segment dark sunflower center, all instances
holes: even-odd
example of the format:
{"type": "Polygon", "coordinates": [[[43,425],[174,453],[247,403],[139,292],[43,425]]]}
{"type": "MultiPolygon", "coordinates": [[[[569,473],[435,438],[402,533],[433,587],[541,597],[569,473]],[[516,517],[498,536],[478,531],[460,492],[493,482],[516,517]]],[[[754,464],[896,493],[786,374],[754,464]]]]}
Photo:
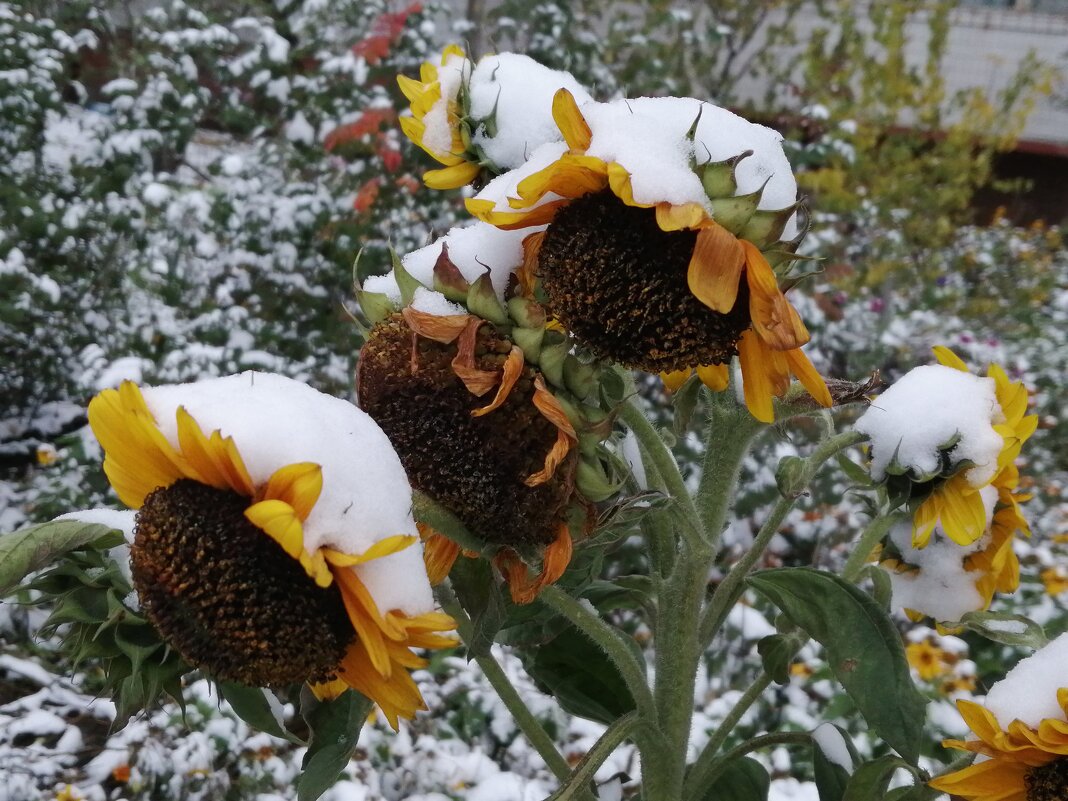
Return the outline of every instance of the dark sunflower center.
{"type": "Polygon", "coordinates": [[[599,356],[627,366],[660,373],[697,365],[725,363],[737,353],[737,342],[750,323],[748,289],[743,278],[735,306],[727,315],[714,312],[695,298],[687,285],[687,272],[696,239],[696,231],[663,232],[657,224],[654,210],[628,206],[607,190],[580,198],[558,211],[543,240],[537,268],[552,311],[573,334],[599,356]]]}
{"type": "Polygon", "coordinates": [[[288,555],[277,543],[243,516],[250,500],[234,492],[216,489],[188,479],[150,493],[137,515],[131,557],[133,578],[143,610],[160,633],[190,664],[203,669],[216,679],[254,686],[280,686],[309,680],[316,681],[331,677],[354,633],[336,584],[324,589],[317,586],[297,561],[288,555]]]}
{"type": "Polygon", "coordinates": [[[1026,794],[1027,801],[1065,801],[1068,797],[1068,758],[1060,757],[1047,764],[1036,768],[1028,772],[1025,778],[1026,794]]]}
{"type": "MultiPolygon", "coordinates": [[[[528,488],[523,480],[543,469],[545,456],[556,440],[557,430],[533,405],[535,370],[525,367],[502,406],[476,419],[470,412],[489,403],[496,389],[479,398],[470,393],[450,366],[458,348],[418,337],[413,363],[413,333],[400,315],[394,315],[374,328],[362,349],[357,378],[358,403],[382,427],[399,455],[412,484],[458,516],[472,532],[489,543],[516,546],[542,546],[551,542],[571,497],[577,458],[571,453],[548,482],[528,488]]],[[[482,370],[500,370],[512,345],[487,322],[479,330],[475,365],[482,370]]]]}

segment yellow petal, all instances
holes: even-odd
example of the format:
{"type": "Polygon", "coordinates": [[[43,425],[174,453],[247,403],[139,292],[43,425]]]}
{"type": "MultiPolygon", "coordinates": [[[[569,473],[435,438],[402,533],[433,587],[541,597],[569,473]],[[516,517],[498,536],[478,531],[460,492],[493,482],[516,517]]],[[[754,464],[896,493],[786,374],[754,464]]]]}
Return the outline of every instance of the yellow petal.
{"type": "Polygon", "coordinates": [[[121,501],[131,508],[139,508],[148,494],[158,488],[169,486],[181,478],[191,477],[189,464],[167,441],[159,430],[137,386],[131,382],[124,382],[118,390],[104,390],[90,402],[88,410],[89,425],[105,452],[104,470],[121,501]]]}
{"type": "Polygon", "coordinates": [[[692,294],[707,307],[721,314],[729,313],[737,301],[739,285],[745,260],[745,251],[737,238],[720,225],[713,223],[698,231],[694,249],[687,269],[687,283],[692,294]]]}
{"type": "Polygon", "coordinates": [[[517,197],[508,201],[511,206],[518,209],[529,208],[548,194],[552,194],[571,199],[600,191],[607,185],[606,165],[602,160],[592,157],[565,154],[556,161],[524,178],[518,184],[516,188],[517,197]]]}
{"type": "Polygon", "coordinates": [[[961,545],[969,545],[979,539],[987,528],[986,510],[979,492],[956,481],[954,476],[940,491],[943,503],[940,518],[942,528],[950,539],[961,545]]]}
{"type": "Polygon", "coordinates": [[[970,766],[930,781],[929,786],[939,791],[948,793],[956,797],[975,799],[983,801],[1027,801],[1025,778],[1029,768],[1024,764],[1010,760],[992,759],[970,766]]]}
{"type": "Polygon", "coordinates": [[[292,507],[301,521],[306,519],[320,496],[323,484],[322,469],[319,464],[308,462],[289,464],[275,471],[258,494],[259,500],[269,500],[273,499],[283,501],[292,507]]]}
{"type": "Polygon", "coordinates": [[[550,223],[558,209],[570,201],[566,198],[549,202],[521,211],[497,211],[494,201],[476,198],[467,198],[464,203],[468,211],[476,218],[503,230],[512,230],[546,224],[550,223]]]}
{"type": "Polygon", "coordinates": [[[424,562],[427,570],[428,578],[432,586],[436,586],[444,581],[448,576],[460,553],[460,546],[443,535],[435,532],[424,542],[424,562]]]}
{"type": "Polygon", "coordinates": [[[412,103],[424,93],[424,85],[422,82],[404,75],[398,75],[397,80],[399,87],[407,100],[412,103]]]}
{"type": "Polygon", "coordinates": [[[773,387],[772,381],[768,374],[768,368],[765,358],[766,352],[758,336],[751,330],[745,330],[738,343],[739,359],[743,381],[743,390],[747,408],[754,417],[764,423],[774,423],[773,387]]]}
{"type": "Polygon", "coordinates": [[[412,535],[397,535],[387,536],[375,543],[360,555],[351,555],[329,548],[320,549],[329,564],[341,567],[347,567],[368,562],[377,559],[402,551],[414,544],[418,538],[412,535]]]}
{"type": "Polygon", "coordinates": [[[685,368],[680,370],[661,373],[660,376],[664,384],[668,391],[674,393],[686,382],[693,373],[693,368],[685,368]]]}
{"type": "Polygon", "coordinates": [[[729,384],[729,364],[721,364],[719,365],[706,365],[697,367],[696,371],[703,384],[712,390],[717,392],[726,390],[729,384]]]}
{"type": "Polygon", "coordinates": [[[481,417],[500,407],[506,400],[511,390],[522,371],[525,364],[523,351],[517,346],[513,345],[502,369],[501,382],[495,397],[490,403],[471,412],[473,417],[481,417]]]}
{"type": "Polygon", "coordinates": [[[941,496],[936,492],[923,501],[914,514],[913,524],[912,547],[919,549],[925,547],[929,540],[935,526],[938,522],[942,506],[941,496]]]}
{"type": "Polygon", "coordinates": [[[714,224],[703,207],[697,203],[690,202],[679,205],[674,205],[666,202],[662,202],[655,205],[657,225],[661,230],[669,232],[673,231],[699,229],[714,224]]]}
{"type": "Polygon", "coordinates": [[[792,372],[799,380],[812,397],[822,406],[830,407],[834,404],[831,397],[824,378],[816,371],[808,357],[799,349],[791,349],[783,352],[792,372]]]}
{"type": "MultiPolygon", "coordinates": [[[[440,169],[430,170],[424,173],[424,182],[428,188],[441,190],[458,188],[468,185],[478,176],[481,166],[474,162],[460,160],[460,163],[440,169]]],[[[440,161],[444,162],[442,158],[435,156],[440,161]]]]}
{"type": "Polygon", "coordinates": [[[755,245],[745,240],[740,240],[745,253],[747,283],[750,291],[750,311],[753,328],[772,349],[782,351],[801,347],[809,341],[809,334],[800,317],[780,289],[774,272],[767,260],[755,245]]]}
{"type": "Polygon", "coordinates": [[[933,352],[938,362],[943,365],[964,372],[969,372],[966,365],[953,351],[946,347],[940,345],[933,348],[933,352]]]}
{"type": "Polygon", "coordinates": [[[304,550],[303,529],[302,521],[292,506],[281,500],[264,500],[249,506],[244,513],[245,517],[254,525],[274,539],[291,557],[298,559],[304,550]]]}
{"type": "Polygon", "coordinates": [[[554,95],[552,105],[552,116],[566,143],[572,151],[584,151],[589,148],[592,138],[592,132],[571,92],[564,88],[559,88],[554,95]]]}

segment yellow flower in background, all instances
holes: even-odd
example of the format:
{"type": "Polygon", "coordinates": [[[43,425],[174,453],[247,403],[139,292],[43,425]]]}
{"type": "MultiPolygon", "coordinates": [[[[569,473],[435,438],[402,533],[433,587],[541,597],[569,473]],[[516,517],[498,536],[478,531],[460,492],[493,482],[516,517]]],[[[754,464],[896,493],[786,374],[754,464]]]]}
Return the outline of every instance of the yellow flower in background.
{"type": "MultiPolygon", "coordinates": [[[[635,199],[631,174],[622,164],[588,155],[594,134],[570,92],[560,89],[553,100],[553,115],[567,148],[547,166],[520,179],[506,209],[489,197],[468,198],[467,209],[476,217],[506,230],[549,224],[548,230],[531,235],[538,273],[552,313],[594,354],[627,366],[662,374],[669,388],[677,388],[695,370],[706,386],[721,392],[729,383],[728,365],[734,354],[739,356],[747,406],[755,417],[768,423],[774,419],[773,399],[783,395],[795,375],[822,406],[832,403],[826,384],[800,349],[809,339],[809,332],[779,286],[776,274],[763,249],[775,243],[796,207],[773,212],[756,212],[758,199],[746,198],[752,206],[736,225],[738,235],[713,218],[699,202],[641,202],[635,199]],[[758,227],[746,227],[759,214],[764,214],[758,227]]],[[[722,191],[733,193],[733,164],[723,167],[722,191]]]]}
{"type": "Polygon", "coordinates": [[[1064,592],[1068,589],[1068,571],[1058,566],[1042,569],[1040,576],[1042,581],[1048,594],[1054,596],[1064,592]]]}
{"type": "Polygon", "coordinates": [[[949,670],[945,652],[929,640],[925,640],[917,643],[911,643],[906,646],[906,654],[909,665],[916,670],[922,680],[929,682],[946,674],[949,670]]]}
{"type": "Polygon", "coordinates": [[[428,171],[423,176],[428,187],[436,189],[460,188],[472,182],[481,170],[480,165],[469,150],[462,127],[459,95],[470,65],[463,50],[455,45],[450,45],[443,51],[439,66],[426,61],[421,67],[419,80],[398,75],[398,83],[405,97],[409,100],[412,116],[400,118],[401,128],[408,138],[445,167],[428,171]]]}
{"type": "MultiPolygon", "coordinates": [[[[408,671],[426,663],[409,648],[443,648],[455,643],[438,633],[454,628],[453,620],[437,611],[409,616],[398,610],[381,610],[356,570],[359,566],[400,552],[414,544],[417,538],[403,533],[384,537],[358,554],[327,547],[305,548],[305,526],[323,492],[323,470],[319,464],[303,461],[280,465],[266,480],[255,482],[234,440],[217,429],[207,434],[183,406],[178,406],[170,439],[165,435],[137,385],[125,381],[118,390],[104,390],[89,404],[89,423],[105,452],[104,471],[122,502],[138,510],[131,560],[134,583],[146,615],[163,636],[190,663],[216,679],[272,688],[307,681],[321,697],[331,697],[350,686],[377,702],[395,728],[399,717],[411,717],[424,703],[408,671]]],[[[260,386],[289,380],[259,375],[260,386]]],[[[277,432],[266,429],[261,435],[268,441],[277,432]]]]}
{"type": "MultiPolygon", "coordinates": [[[[1005,421],[994,424],[993,428],[1002,438],[1003,444],[997,459],[997,470],[988,482],[972,484],[964,468],[935,488],[916,510],[914,516],[914,543],[922,548],[938,524],[952,540],[962,545],[968,545],[980,538],[989,526],[987,512],[979,490],[991,484],[998,489],[999,508],[1011,507],[1012,513],[1003,517],[1002,526],[1029,532],[1026,522],[1019,513],[1019,504],[1031,496],[1014,493],[1020,480],[1015,463],[1023,444],[1037,429],[1038,415],[1027,415],[1028,393],[1022,382],[1011,382],[1001,366],[991,364],[986,375],[994,380],[996,397],[1005,421]]],[[[967,373],[967,365],[948,348],[937,346],[933,351],[940,364],[967,373]]]]}

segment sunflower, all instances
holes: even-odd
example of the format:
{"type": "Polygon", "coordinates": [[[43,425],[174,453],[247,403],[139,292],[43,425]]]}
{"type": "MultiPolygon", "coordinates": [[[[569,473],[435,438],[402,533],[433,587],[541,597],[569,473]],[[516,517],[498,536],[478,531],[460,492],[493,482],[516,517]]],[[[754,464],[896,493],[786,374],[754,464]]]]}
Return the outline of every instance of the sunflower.
{"type": "MultiPolygon", "coordinates": [[[[1056,689],[1056,707],[1043,705],[1043,711],[1035,713],[1036,701],[1028,696],[1026,703],[1031,709],[1025,720],[1015,719],[1004,728],[990,707],[994,705],[999,686],[1008,683],[1016,671],[1043,652],[1039,651],[1019,664],[1007,678],[992,687],[985,706],[966,700],[959,700],[956,706],[977,740],[944,740],[945,747],[970,751],[985,757],[978,763],[928,782],[932,788],[969,801],[1063,801],[1068,795],[1068,688],[1056,689]]],[[[1043,691],[1049,681],[1034,681],[1024,696],[1043,691]]],[[[1047,665],[1048,671],[1056,672],[1060,664],[1047,665]]],[[[1004,695],[996,704],[1004,708],[1004,695]]]]}
{"type": "Polygon", "coordinates": [[[910,643],[906,648],[906,654],[909,665],[916,670],[921,679],[929,682],[946,674],[949,669],[945,659],[946,654],[942,649],[929,640],[925,640],[918,642],[910,643]]]}
{"type": "Polygon", "coordinates": [[[768,423],[774,419],[773,398],[782,396],[794,374],[822,406],[832,402],[825,384],[801,349],[810,337],[795,308],[786,300],[769,257],[779,265],[790,261],[800,240],[778,242],[786,230],[796,232],[796,186],[776,134],[711,105],[677,98],[642,99],[608,104],[587,103],[581,109],[570,92],[563,88],[554,95],[553,116],[565,142],[536,149],[525,166],[497,178],[466,205],[475,217],[508,230],[548,224],[546,231],[531,236],[538,276],[552,314],[597,356],[630,367],[661,373],[670,389],[678,386],[695,370],[706,386],[721,392],[729,383],[728,363],[736,354],[740,360],[746,403],[755,417],[768,423]],[[751,141],[759,154],[738,147],[725,161],[696,164],[696,148],[720,149],[751,141]],[[735,195],[743,166],[747,181],[764,180],[749,194],[735,195]],[[737,139],[723,140],[722,131],[740,132],[737,139]],[[789,195],[783,208],[774,206],[789,195]]]}
{"type": "Polygon", "coordinates": [[[505,53],[486,56],[473,65],[455,45],[444,50],[439,66],[428,63],[422,64],[420,80],[398,75],[400,88],[410,102],[413,116],[400,119],[404,133],[446,168],[425,173],[425,184],[434,189],[457,188],[472,182],[483,172],[494,175],[523,164],[528,154],[544,143],[559,140],[560,136],[550,113],[553,94],[563,87],[584,101],[592,99],[569,72],[552,70],[521,54],[505,53]]]}
{"type": "Polygon", "coordinates": [[[278,376],[250,373],[193,384],[142,390],[131,381],[100,393],[89,403],[89,424],[105,452],[104,471],[120,500],[137,512],[131,555],[132,577],[143,611],[164,638],[188,662],[218,680],[272,688],[306,681],[320,698],[333,697],[351,687],[377,702],[392,725],[425,706],[408,670],[426,664],[409,649],[450,647],[455,641],[440,634],[455,627],[451,618],[433,609],[427,584],[410,577],[411,598],[381,590],[391,573],[411,571],[411,555],[418,559],[417,533],[409,514],[410,494],[400,466],[379,429],[355,407],[278,376]],[[359,488],[359,475],[345,475],[345,457],[327,453],[317,461],[300,458],[321,451],[324,442],[378,457],[365,478],[375,489],[359,488]],[[196,418],[224,421],[222,426],[206,432],[196,418]],[[280,438],[276,427],[284,421],[291,435],[280,438]]]}
{"type": "Polygon", "coordinates": [[[477,160],[470,160],[469,143],[461,124],[460,95],[465,78],[470,75],[471,63],[459,46],[450,45],[443,52],[438,66],[426,61],[421,67],[419,80],[398,75],[398,83],[405,97],[409,100],[412,116],[399,118],[404,135],[445,167],[424,173],[424,181],[430,188],[441,189],[457,188],[472,182],[482,169],[477,160]]]}
{"type": "MultiPolygon", "coordinates": [[[[388,280],[367,283],[383,293],[361,292],[363,311],[379,310],[360,355],[356,379],[358,403],[383,428],[400,457],[414,486],[460,519],[478,542],[464,544],[470,556],[487,555],[504,576],[516,603],[530,603],[542,587],[558,579],[571,560],[574,533],[581,536],[591,521],[591,502],[609,497],[617,489],[606,468],[610,461],[600,443],[611,429],[611,420],[586,400],[596,395],[596,369],[571,353],[573,345],[564,334],[551,329],[539,304],[514,296],[505,304],[492,282],[505,283],[496,261],[483,262],[478,253],[520,256],[520,238],[484,226],[450,232],[443,240],[400,260],[388,280]],[[398,281],[415,289],[396,311],[388,299],[398,281]],[[469,285],[462,272],[487,262],[492,269],[469,285]],[[419,271],[425,281],[446,291],[452,300],[422,284],[405,270],[406,263],[419,271]],[[509,235],[516,240],[514,252],[506,247],[509,235]]],[[[461,552],[461,546],[424,526],[425,554],[431,581],[444,579],[461,552]]]]}
{"type": "MultiPolygon", "coordinates": [[[[940,465],[933,473],[917,476],[911,468],[903,467],[890,476],[891,490],[914,506],[913,536],[915,547],[923,548],[937,524],[951,540],[961,545],[969,545],[981,537],[991,523],[980,491],[991,485],[997,490],[999,514],[995,530],[1001,533],[1002,541],[1016,531],[1028,532],[1027,524],[1020,512],[1020,503],[1029,499],[1029,495],[1017,493],[1019,474],[1015,463],[1023,444],[1037,428],[1038,415],[1026,415],[1029,394],[1021,382],[1011,382],[1001,366],[990,364],[986,378],[992,380],[995,408],[989,413],[990,423],[983,423],[985,439],[992,439],[993,448],[983,448],[985,463],[977,464],[970,458],[959,455],[965,446],[959,433],[941,448],[939,453],[940,465]]],[[[965,363],[948,348],[937,346],[933,350],[940,366],[970,375],[965,363]]],[[[867,412],[864,417],[885,411],[886,403],[880,403],[878,409],[867,412]]],[[[942,398],[929,398],[931,403],[942,403],[942,398]]],[[[864,429],[863,417],[856,427],[864,429]]]]}

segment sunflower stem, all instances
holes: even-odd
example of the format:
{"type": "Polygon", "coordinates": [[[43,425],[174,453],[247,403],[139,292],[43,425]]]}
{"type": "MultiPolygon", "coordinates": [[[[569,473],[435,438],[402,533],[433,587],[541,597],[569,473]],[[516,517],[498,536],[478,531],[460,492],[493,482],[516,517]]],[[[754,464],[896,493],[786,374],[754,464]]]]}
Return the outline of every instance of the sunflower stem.
{"type": "Polygon", "coordinates": [[[603,620],[597,613],[555,585],[548,585],[542,589],[538,597],[540,601],[566,619],[603,651],[617,667],[644,721],[655,724],[657,713],[647,682],[644,666],[622,637],[626,636],[603,620]]]}
{"type": "MultiPolygon", "coordinates": [[[[534,714],[527,706],[509,679],[503,668],[488,651],[483,654],[474,654],[474,659],[499,698],[512,715],[517,725],[557,779],[562,782],[568,781],[572,771],[564,756],[559,752],[554,741],[534,714]]],[[[437,588],[435,594],[442,607],[457,623],[457,631],[464,642],[469,643],[472,633],[472,621],[446,582],[437,588]]],[[[583,801],[592,801],[594,795],[587,791],[583,801]]]]}
{"type": "Polygon", "coordinates": [[[655,427],[649,420],[634,396],[621,405],[619,417],[634,434],[644,454],[647,454],[668,495],[675,501],[684,518],[683,525],[679,527],[682,537],[692,540],[701,540],[700,519],[696,507],[679,469],[677,461],[655,427]]]}
{"type": "Polygon", "coordinates": [[[480,553],[486,549],[486,543],[480,540],[454,515],[423,493],[418,491],[413,491],[412,498],[412,505],[413,515],[416,520],[429,526],[433,529],[459,545],[464,549],[480,553]]]}
{"type": "Polygon", "coordinates": [[[715,549],[724,528],[728,511],[733,500],[742,462],[754,437],[765,427],[727,393],[714,393],[709,391],[705,393],[708,418],[705,442],[705,453],[701,478],[696,497],[696,501],[705,536],[715,549]]]}
{"type": "Polygon", "coordinates": [[[808,458],[803,459],[792,492],[780,498],[769,514],[750,547],[732,567],[713,595],[712,599],[705,611],[700,624],[700,642],[706,647],[710,644],[730,610],[744,591],[744,580],[750,571],[763,555],[772,538],[778,533],[781,525],[822,465],[837,453],[866,440],[867,436],[853,430],[824,439],[808,458]]]}
{"type": "MultiPolygon", "coordinates": [[[[812,742],[810,732],[774,732],[757,736],[743,742],[716,758],[710,758],[704,766],[700,760],[694,766],[688,779],[684,798],[698,801],[704,798],[710,788],[732,761],[760,749],[778,745],[808,745],[812,742]]],[[[708,752],[701,754],[703,759],[708,752]]]]}
{"type": "Polygon", "coordinates": [[[771,675],[762,671],[755,681],[749,686],[714,732],[687,775],[683,797],[700,799],[720,772],[715,769],[724,762],[731,752],[718,758],[717,753],[743,716],[760,697],[772,682],[771,675]]]}

